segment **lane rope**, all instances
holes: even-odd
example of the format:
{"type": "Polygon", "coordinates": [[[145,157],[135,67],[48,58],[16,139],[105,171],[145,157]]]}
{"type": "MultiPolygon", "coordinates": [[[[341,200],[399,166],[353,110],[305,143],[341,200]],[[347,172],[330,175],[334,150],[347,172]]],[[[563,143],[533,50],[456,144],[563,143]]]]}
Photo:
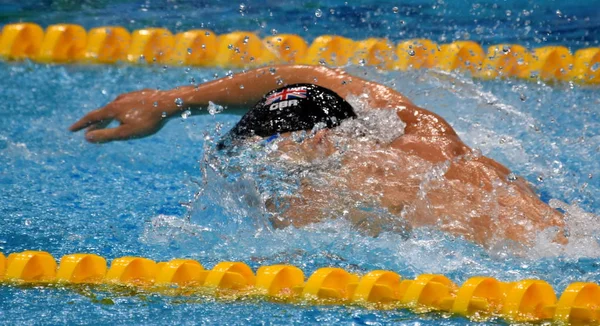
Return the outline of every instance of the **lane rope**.
{"type": "Polygon", "coordinates": [[[113,259],[109,268],[105,258],[94,254],[72,254],[63,256],[58,264],[52,255],[43,251],[26,251],[10,254],[7,258],[0,252],[0,284],[9,285],[35,284],[40,286],[55,284],[69,285],[80,284],[95,284],[129,286],[151,292],[172,293],[173,289],[181,289],[184,295],[192,295],[196,292],[217,296],[238,297],[260,297],[278,302],[320,304],[347,304],[362,305],[372,309],[410,309],[418,313],[436,311],[461,315],[477,321],[499,316],[509,322],[537,322],[550,321],[563,323],[600,324],[600,285],[593,283],[576,282],[568,285],[558,299],[550,283],[542,280],[528,279],[512,282],[503,282],[491,277],[480,276],[472,277],[459,286],[444,275],[434,274],[422,274],[413,279],[404,279],[393,271],[375,270],[362,275],[357,275],[340,268],[330,267],[320,268],[307,278],[300,268],[290,265],[278,265],[262,266],[255,272],[244,262],[220,262],[209,270],[193,259],[174,259],[168,262],[156,262],[147,258],[127,256],[113,259]]]}
{"type": "Polygon", "coordinates": [[[299,35],[283,34],[261,38],[254,33],[241,31],[218,35],[208,30],[197,29],[174,34],[163,28],[148,28],[136,30],[131,33],[125,28],[116,26],[100,27],[86,31],[83,27],[73,24],[57,24],[49,26],[45,30],[33,22],[4,25],[0,39],[0,58],[7,60],[22,60],[27,59],[43,63],[113,64],[117,63],[236,68],[243,68],[271,64],[291,63],[316,65],[343,66],[349,64],[374,66],[386,70],[401,70],[434,68],[445,71],[461,71],[481,79],[510,78],[550,81],[567,81],[583,84],[600,84],[600,47],[579,49],[573,54],[565,46],[548,46],[530,49],[514,44],[503,44],[493,45],[484,50],[478,43],[471,41],[457,41],[447,44],[438,44],[428,39],[413,39],[394,44],[386,39],[372,38],[357,41],[336,35],[320,35],[310,44],[299,35]]]}

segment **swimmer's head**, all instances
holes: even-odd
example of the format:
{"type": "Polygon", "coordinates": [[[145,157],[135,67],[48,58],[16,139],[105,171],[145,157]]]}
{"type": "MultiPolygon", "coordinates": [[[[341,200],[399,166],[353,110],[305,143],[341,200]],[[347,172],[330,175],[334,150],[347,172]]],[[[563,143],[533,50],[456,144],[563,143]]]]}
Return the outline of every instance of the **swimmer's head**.
{"type": "Polygon", "coordinates": [[[250,110],[240,120],[222,139],[218,144],[218,149],[222,149],[232,145],[236,142],[253,136],[270,137],[282,133],[313,129],[317,124],[332,128],[337,126],[345,119],[357,117],[351,105],[331,90],[313,84],[295,84],[274,90],[268,93],[250,110]]]}

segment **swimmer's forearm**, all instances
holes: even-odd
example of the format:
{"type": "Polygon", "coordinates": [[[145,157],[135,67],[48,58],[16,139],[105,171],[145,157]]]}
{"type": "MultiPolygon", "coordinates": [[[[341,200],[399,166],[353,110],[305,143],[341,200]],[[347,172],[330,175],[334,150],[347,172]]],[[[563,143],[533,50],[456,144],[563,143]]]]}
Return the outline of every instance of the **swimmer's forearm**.
{"type": "Polygon", "coordinates": [[[260,68],[236,74],[231,77],[226,77],[197,86],[184,86],[166,92],[167,102],[180,101],[179,107],[172,106],[166,113],[170,116],[177,114],[183,109],[191,108],[193,113],[203,113],[210,102],[230,108],[244,108],[248,109],[262,98],[265,94],[274,89],[287,85],[301,83],[307,83],[316,84],[333,90],[342,96],[349,94],[351,81],[353,77],[340,71],[323,67],[294,65],[283,65],[260,68]]]}

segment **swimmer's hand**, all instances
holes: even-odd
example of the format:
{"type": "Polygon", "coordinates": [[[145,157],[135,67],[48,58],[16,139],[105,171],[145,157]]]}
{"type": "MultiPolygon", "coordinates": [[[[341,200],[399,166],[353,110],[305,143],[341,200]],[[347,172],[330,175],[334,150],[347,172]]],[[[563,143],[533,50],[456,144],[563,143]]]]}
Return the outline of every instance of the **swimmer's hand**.
{"type": "Polygon", "coordinates": [[[90,142],[97,143],[145,137],[155,133],[167,122],[167,116],[164,112],[171,112],[176,109],[176,105],[168,92],[149,89],[145,89],[139,91],[123,94],[117,97],[114,101],[103,107],[90,112],[70,127],[69,130],[73,132],[86,128],[85,138],[90,142]],[[113,128],[105,128],[114,120],[118,121],[120,125],[113,128]]]}

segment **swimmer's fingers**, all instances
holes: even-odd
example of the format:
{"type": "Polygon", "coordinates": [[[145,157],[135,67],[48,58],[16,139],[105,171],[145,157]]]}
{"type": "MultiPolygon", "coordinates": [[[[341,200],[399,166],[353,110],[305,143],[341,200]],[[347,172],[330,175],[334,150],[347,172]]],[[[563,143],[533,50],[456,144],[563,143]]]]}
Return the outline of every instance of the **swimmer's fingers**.
{"type": "Polygon", "coordinates": [[[124,124],[114,128],[104,129],[94,129],[86,132],[85,136],[87,141],[94,143],[102,143],[111,141],[116,140],[123,140],[133,138],[136,134],[132,128],[128,125],[124,124]]]}
{"type": "Polygon", "coordinates": [[[113,116],[112,112],[105,108],[95,110],[90,112],[78,121],[68,128],[70,131],[75,132],[94,124],[101,123],[106,121],[110,122],[112,120],[113,116]]]}

